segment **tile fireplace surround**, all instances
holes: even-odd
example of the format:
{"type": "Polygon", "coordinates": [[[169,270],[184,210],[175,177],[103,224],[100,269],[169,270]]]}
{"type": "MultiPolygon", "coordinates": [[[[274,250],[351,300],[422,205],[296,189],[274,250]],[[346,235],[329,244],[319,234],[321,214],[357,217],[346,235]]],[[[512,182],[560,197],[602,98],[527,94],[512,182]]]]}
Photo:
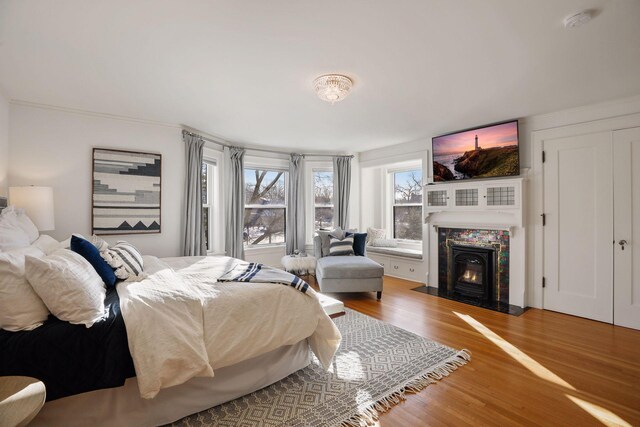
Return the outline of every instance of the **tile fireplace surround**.
{"type": "Polygon", "coordinates": [[[442,227],[438,229],[438,286],[446,290],[448,284],[453,278],[450,277],[451,271],[451,246],[456,245],[473,246],[477,247],[494,248],[497,255],[495,288],[493,291],[496,300],[504,304],[509,304],[509,264],[510,242],[510,232],[507,230],[494,230],[447,228],[442,227]]]}

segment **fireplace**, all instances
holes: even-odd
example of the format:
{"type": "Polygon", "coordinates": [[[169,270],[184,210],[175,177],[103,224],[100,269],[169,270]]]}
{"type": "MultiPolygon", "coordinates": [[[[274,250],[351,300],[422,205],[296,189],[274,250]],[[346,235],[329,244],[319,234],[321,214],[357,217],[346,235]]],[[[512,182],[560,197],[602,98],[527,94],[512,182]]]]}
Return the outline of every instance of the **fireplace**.
{"type": "Polygon", "coordinates": [[[449,276],[450,280],[447,287],[448,293],[452,293],[464,297],[476,299],[483,301],[494,301],[494,291],[496,284],[496,250],[493,248],[455,244],[450,247],[450,260],[449,264],[450,272],[449,276]]]}
{"type": "Polygon", "coordinates": [[[452,228],[438,227],[438,288],[427,287],[424,292],[442,297],[489,309],[511,314],[522,314],[522,308],[510,304],[509,293],[510,230],[499,230],[452,228]]]}

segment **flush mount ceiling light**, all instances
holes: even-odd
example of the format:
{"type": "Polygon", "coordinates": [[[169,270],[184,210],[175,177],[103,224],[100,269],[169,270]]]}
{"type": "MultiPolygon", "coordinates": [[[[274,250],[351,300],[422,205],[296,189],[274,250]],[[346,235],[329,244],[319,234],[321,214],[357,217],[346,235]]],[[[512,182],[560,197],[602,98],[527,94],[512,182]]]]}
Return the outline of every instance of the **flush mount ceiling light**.
{"type": "Polygon", "coordinates": [[[593,12],[589,10],[585,10],[580,12],[570,15],[564,18],[563,23],[565,28],[577,28],[585,24],[591,20],[593,16],[593,12]]]}
{"type": "Polygon", "coordinates": [[[313,83],[314,87],[319,98],[325,101],[333,103],[340,101],[347,97],[353,85],[353,82],[350,78],[343,75],[335,74],[326,74],[328,75],[323,75],[315,79],[313,83]]]}

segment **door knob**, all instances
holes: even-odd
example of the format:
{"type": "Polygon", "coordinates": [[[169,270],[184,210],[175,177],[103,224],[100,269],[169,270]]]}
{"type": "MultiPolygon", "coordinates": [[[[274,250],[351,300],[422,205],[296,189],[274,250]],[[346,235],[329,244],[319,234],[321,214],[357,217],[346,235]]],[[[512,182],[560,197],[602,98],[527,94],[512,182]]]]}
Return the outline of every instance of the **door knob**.
{"type": "Polygon", "coordinates": [[[628,244],[626,240],[623,239],[618,242],[621,247],[622,251],[623,250],[625,249],[625,245],[627,245],[628,244]]]}

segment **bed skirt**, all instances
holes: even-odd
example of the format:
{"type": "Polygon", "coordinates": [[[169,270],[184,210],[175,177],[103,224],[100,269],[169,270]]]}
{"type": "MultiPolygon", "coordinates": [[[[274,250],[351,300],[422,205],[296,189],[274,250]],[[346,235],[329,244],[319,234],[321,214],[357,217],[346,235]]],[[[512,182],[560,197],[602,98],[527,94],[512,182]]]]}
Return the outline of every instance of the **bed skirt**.
{"type": "Polygon", "coordinates": [[[310,350],[306,339],[294,345],[281,347],[263,355],[215,371],[215,378],[194,378],[183,384],[162,390],[154,399],[147,400],[140,397],[136,378],[129,378],[122,387],[97,390],[47,402],[29,426],[42,426],[63,425],[68,427],[79,426],[155,426],[169,423],[186,416],[232,400],[270,385],[307,366],[310,362],[310,350]]]}

